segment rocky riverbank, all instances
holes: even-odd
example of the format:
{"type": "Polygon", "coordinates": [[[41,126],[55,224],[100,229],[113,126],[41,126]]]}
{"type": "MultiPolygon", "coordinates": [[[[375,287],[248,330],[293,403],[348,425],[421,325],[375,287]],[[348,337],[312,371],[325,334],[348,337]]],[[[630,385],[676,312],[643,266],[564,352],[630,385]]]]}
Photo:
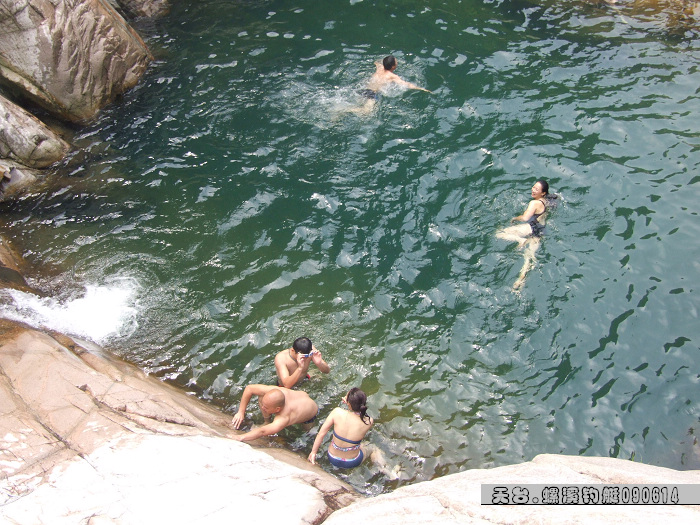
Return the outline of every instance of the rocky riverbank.
{"type": "Polygon", "coordinates": [[[0,120],[0,193],[7,195],[31,185],[49,173],[45,170],[64,159],[71,148],[68,128],[58,122],[79,125],[90,121],[107,105],[138,83],[152,59],[150,51],[140,36],[123,16],[152,16],[164,14],[169,6],[168,0],[123,0],[112,2],[104,0],[3,0],[0,4],[0,111],[4,118],[0,120]]]}
{"type": "Polygon", "coordinates": [[[362,498],[347,485],[293,453],[261,442],[253,446],[231,440],[230,416],[149,376],[96,347],[59,334],[42,332],[10,321],[0,321],[0,428],[4,440],[0,452],[0,517],[3,523],[21,524],[38,523],[64,524],[225,523],[240,519],[264,523],[316,524],[393,523],[449,524],[466,523],[643,523],[674,519],[687,524],[700,521],[700,506],[505,506],[481,505],[481,484],[528,483],[543,484],[700,483],[700,471],[682,472],[609,458],[538,456],[532,462],[486,470],[473,470],[402,488],[375,498],[362,498]]]}
{"type": "Polygon", "coordinates": [[[0,424],[3,442],[0,452],[0,515],[3,523],[158,523],[223,523],[240,514],[272,516],[294,523],[318,523],[336,509],[346,506],[359,497],[351,488],[286,450],[266,447],[256,448],[231,440],[230,417],[178,390],[149,377],[131,365],[105,354],[103,350],[58,334],[43,333],[9,321],[0,321],[0,424]]]}

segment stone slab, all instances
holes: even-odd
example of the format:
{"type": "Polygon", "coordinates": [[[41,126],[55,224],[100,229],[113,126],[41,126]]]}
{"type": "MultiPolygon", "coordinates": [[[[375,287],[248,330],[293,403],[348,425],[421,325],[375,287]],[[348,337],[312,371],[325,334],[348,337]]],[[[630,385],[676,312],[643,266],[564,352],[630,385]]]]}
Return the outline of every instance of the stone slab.
{"type": "Polygon", "coordinates": [[[405,525],[409,523],[420,523],[426,525],[487,524],[540,524],[544,525],[573,524],[641,524],[658,523],[674,519],[678,523],[700,523],[700,506],[606,505],[593,506],[575,505],[481,505],[481,484],[494,484],[700,484],[700,471],[679,471],[612,458],[541,455],[526,463],[489,469],[476,469],[401,488],[395,491],[337,511],[325,521],[325,525],[352,525],[357,523],[391,525],[405,525]]]}

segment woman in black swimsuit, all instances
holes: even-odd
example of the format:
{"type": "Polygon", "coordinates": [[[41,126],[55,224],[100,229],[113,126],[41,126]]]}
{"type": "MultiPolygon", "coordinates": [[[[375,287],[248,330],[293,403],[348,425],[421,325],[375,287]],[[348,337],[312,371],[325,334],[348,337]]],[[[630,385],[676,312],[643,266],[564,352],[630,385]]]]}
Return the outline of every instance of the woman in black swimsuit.
{"type": "Polygon", "coordinates": [[[549,199],[551,198],[548,194],[549,186],[546,180],[538,180],[531,189],[532,198],[523,214],[511,219],[511,223],[519,221],[523,223],[502,229],[496,233],[496,238],[518,242],[518,248],[524,248],[524,263],[518,278],[513,286],[513,290],[517,290],[524,284],[525,276],[533,264],[535,253],[539,246],[541,238],[545,228],[545,221],[549,199]]]}

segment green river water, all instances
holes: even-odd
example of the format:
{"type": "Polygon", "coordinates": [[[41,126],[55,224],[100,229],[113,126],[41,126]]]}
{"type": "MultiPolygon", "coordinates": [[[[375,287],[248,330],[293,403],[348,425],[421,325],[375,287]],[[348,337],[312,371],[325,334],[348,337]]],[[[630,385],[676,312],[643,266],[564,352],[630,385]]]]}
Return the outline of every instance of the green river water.
{"type": "MultiPolygon", "coordinates": [[[[350,472],[337,471],[322,458],[321,465],[369,495],[450,473],[527,461],[539,453],[609,456],[680,469],[699,468],[700,325],[698,320],[700,273],[700,44],[698,27],[662,14],[584,2],[546,1],[269,1],[175,1],[168,18],[135,24],[157,58],[141,82],[74,137],[80,149],[40,189],[3,205],[4,233],[37,271],[28,276],[45,298],[8,291],[2,297],[2,313],[90,339],[233,414],[246,384],[274,381],[273,356],[302,334],[310,337],[333,369],[327,377],[317,373],[301,386],[320,404],[322,421],[352,385],[365,390],[376,425],[368,437],[402,473],[396,481],[367,462],[350,472]],[[532,183],[543,176],[562,200],[548,218],[548,232],[520,294],[510,290],[524,259],[514,244],[495,238],[495,232],[526,208],[532,183]],[[399,58],[398,75],[434,92],[390,90],[368,116],[348,114],[377,60],[390,53],[399,58]]],[[[275,442],[307,456],[314,435],[287,428],[275,442]]],[[[253,422],[261,420],[256,404],[250,407],[253,422]]]]}

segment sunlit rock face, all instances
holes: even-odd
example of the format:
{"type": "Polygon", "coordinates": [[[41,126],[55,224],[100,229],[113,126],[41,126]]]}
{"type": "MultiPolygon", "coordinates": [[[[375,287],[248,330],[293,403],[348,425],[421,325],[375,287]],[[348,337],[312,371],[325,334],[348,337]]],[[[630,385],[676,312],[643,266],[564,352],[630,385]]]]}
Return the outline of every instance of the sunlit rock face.
{"type": "Polygon", "coordinates": [[[99,0],[3,0],[0,6],[0,80],[15,93],[34,102],[60,118],[73,122],[85,122],[95,116],[99,109],[114,100],[117,96],[135,85],[144,72],[151,58],[148,48],[140,37],[108,2],[99,0]]]}
{"type": "Polygon", "coordinates": [[[438,525],[519,523],[524,524],[557,525],[562,523],[585,525],[593,523],[608,524],[697,523],[700,518],[700,508],[696,505],[532,504],[482,504],[481,485],[521,485],[525,484],[571,486],[638,484],[656,485],[661,484],[695,484],[700,482],[700,471],[680,471],[612,458],[565,456],[545,454],[537,456],[529,462],[490,469],[474,469],[398,489],[394,492],[351,505],[332,514],[323,525],[353,525],[359,523],[380,523],[384,525],[403,525],[407,523],[438,525]]]}

